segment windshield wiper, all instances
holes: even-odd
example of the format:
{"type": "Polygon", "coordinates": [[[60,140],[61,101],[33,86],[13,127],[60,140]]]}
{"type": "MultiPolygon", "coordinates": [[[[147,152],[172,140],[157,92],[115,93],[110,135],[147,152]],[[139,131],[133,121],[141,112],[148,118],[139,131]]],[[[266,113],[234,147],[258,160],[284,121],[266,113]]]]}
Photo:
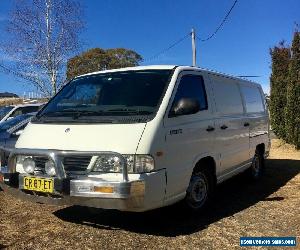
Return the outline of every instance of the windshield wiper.
{"type": "Polygon", "coordinates": [[[101,115],[105,112],[101,110],[94,111],[86,110],[82,110],[68,109],[70,110],[66,110],[56,111],[44,113],[37,117],[39,118],[43,116],[52,116],[50,117],[69,115],[74,115],[75,117],[79,117],[83,115],[101,115]]]}
{"type": "Polygon", "coordinates": [[[123,108],[115,108],[117,109],[105,110],[85,110],[69,109],[65,110],[55,111],[44,113],[36,117],[39,119],[42,117],[61,117],[65,116],[72,117],[74,120],[80,118],[78,117],[91,116],[100,116],[114,114],[112,115],[121,114],[126,114],[126,115],[130,114],[143,115],[147,115],[152,114],[152,112],[147,110],[142,110],[123,108]]]}
{"type": "Polygon", "coordinates": [[[60,111],[55,111],[43,113],[42,114],[37,116],[39,118],[43,117],[44,116],[48,117],[63,116],[67,114],[74,114],[78,112],[78,110],[64,110],[60,111]]]}
{"type": "Polygon", "coordinates": [[[130,109],[127,108],[119,108],[115,109],[107,110],[107,112],[113,112],[111,113],[117,112],[115,113],[120,112],[124,112],[128,113],[141,114],[141,115],[144,114],[142,115],[152,114],[152,112],[147,110],[130,109]]]}
{"type": "Polygon", "coordinates": [[[102,115],[105,113],[103,110],[91,111],[86,111],[78,110],[80,111],[74,112],[74,114],[73,118],[76,119],[77,119],[82,116],[95,116],[93,115],[97,116],[102,115]]]}

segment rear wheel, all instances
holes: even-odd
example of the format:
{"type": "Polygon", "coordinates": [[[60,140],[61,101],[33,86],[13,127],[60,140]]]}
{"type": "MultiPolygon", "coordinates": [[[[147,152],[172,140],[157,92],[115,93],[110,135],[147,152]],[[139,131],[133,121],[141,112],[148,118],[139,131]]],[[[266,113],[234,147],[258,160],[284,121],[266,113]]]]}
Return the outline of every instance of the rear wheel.
{"type": "Polygon", "coordinates": [[[250,179],[254,180],[258,180],[263,175],[264,167],[264,160],[263,153],[260,151],[258,150],[257,149],[253,158],[251,166],[247,171],[247,173],[250,179]]]}
{"type": "Polygon", "coordinates": [[[211,173],[207,170],[203,169],[204,170],[198,170],[193,173],[188,187],[185,199],[185,203],[188,208],[192,210],[197,211],[205,209],[208,205],[210,201],[212,193],[213,187],[213,177],[211,173]]]}

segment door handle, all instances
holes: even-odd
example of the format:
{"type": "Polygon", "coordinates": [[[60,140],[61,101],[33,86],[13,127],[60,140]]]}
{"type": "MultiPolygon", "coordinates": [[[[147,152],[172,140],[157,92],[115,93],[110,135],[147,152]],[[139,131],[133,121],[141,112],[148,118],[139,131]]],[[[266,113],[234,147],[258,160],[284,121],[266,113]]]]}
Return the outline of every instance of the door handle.
{"type": "Polygon", "coordinates": [[[244,127],[246,127],[250,125],[248,122],[245,122],[244,125],[244,127]]]}
{"type": "Polygon", "coordinates": [[[210,132],[215,130],[215,128],[211,126],[208,126],[206,130],[206,131],[210,132]]]}
{"type": "Polygon", "coordinates": [[[224,130],[228,128],[228,126],[227,126],[225,124],[220,127],[223,131],[224,130]]]}

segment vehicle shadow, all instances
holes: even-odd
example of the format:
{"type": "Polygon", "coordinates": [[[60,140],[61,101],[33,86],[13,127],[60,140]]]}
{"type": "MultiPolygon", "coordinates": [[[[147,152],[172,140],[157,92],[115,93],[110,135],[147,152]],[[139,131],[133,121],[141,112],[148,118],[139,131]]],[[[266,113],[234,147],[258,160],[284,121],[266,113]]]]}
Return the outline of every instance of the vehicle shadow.
{"type": "Polygon", "coordinates": [[[288,160],[270,159],[266,161],[266,169],[264,177],[258,182],[248,182],[243,174],[237,176],[229,180],[218,186],[215,198],[209,210],[200,214],[185,212],[179,204],[147,212],[139,213],[122,212],[113,210],[106,210],[98,209],[97,214],[90,213],[88,208],[77,206],[68,207],[54,212],[57,217],[63,220],[74,223],[90,226],[95,228],[116,230],[120,229],[143,234],[164,236],[167,237],[172,237],[180,235],[187,235],[201,230],[205,228],[209,225],[223,218],[228,217],[253,205],[260,201],[281,201],[286,197],[268,197],[272,194],[300,172],[300,161],[294,160],[288,160]]]}

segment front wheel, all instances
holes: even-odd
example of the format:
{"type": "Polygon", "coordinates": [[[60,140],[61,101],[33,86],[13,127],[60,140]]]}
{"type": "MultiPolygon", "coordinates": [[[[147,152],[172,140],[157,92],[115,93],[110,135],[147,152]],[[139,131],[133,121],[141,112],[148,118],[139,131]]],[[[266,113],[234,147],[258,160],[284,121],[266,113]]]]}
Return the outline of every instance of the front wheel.
{"type": "Polygon", "coordinates": [[[187,207],[195,211],[197,211],[202,210],[206,208],[211,198],[211,197],[213,186],[212,176],[210,172],[206,170],[199,170],[192,174],[192,176],[190,180],[189,187],[188,187],[185,199],[185,203],[187,207]]]}

